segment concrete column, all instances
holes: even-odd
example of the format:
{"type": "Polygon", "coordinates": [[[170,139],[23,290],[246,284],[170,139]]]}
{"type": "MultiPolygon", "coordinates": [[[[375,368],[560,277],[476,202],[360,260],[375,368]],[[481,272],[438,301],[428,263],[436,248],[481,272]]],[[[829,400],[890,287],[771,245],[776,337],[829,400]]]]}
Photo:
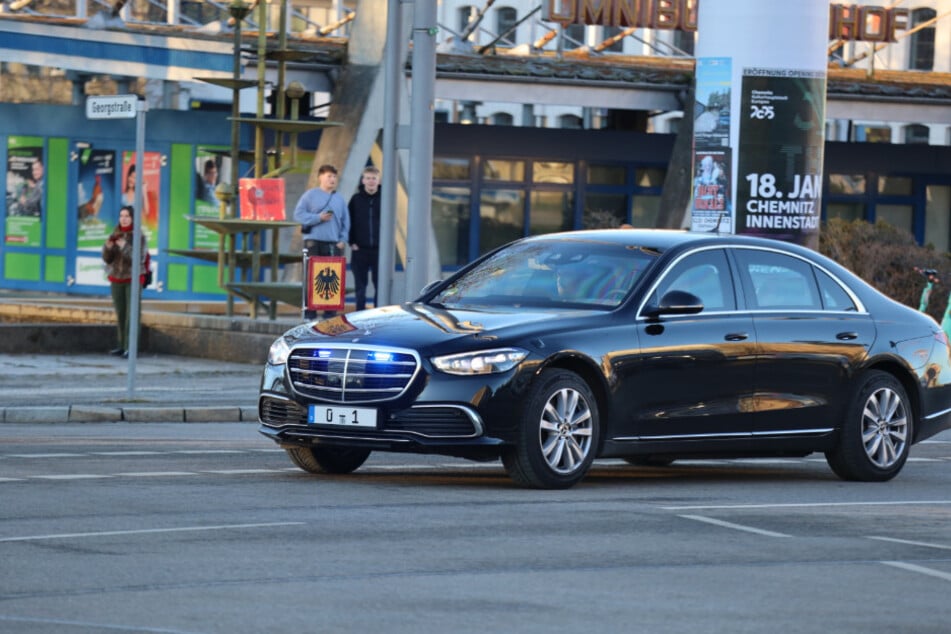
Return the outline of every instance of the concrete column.
{"type": "Polygon", "coordinates": [[[434,279],[433,269],[438,273],[438,261],[433,265],[438,256],[429,239],[432,233],[431,211],[433,146],[435,67],[436,62],[435,37],[438,31],[436,24],[436,0],[417,0],[414,4],[412,70],[409,186],[409,216],[407,233],[406,284],[406,299],[414,299],[425,285],[434,279]]]}
{"type": "Polygon", "coordinates": [[[818,248],[824,134],[828,24],[827,0],[704,0],[699,7],[694,138],[694,186],[690,226],[695,230],[715,230],[772,237],[818,248]]]}

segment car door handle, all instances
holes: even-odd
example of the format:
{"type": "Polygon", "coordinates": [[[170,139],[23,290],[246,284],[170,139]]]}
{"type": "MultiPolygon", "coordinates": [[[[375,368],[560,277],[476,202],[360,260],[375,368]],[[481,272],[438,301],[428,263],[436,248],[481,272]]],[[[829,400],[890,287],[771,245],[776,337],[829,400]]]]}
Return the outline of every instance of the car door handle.
{"type": "Polygon", "coordinates": [[[725,341],[742,341],[748,339],[748,333],[729,333],[725,335],[725,341]]]}
{"type": "Polygon", "coordinates": [[[840,340],[853,340],[858,338],[858,333],[854,332],[841,332],[836,335],[836,338],[840,340]]]}

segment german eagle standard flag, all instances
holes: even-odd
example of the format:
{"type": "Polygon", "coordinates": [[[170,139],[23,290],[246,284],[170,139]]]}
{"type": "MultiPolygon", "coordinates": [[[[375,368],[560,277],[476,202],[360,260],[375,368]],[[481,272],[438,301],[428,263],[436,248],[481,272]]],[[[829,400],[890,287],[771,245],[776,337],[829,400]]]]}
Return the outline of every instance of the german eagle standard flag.
{"type": "Polygon", "coordinates": [[[341,256],[314,256],[307,258],[307,283],[305,299],[307,310],[343,310],[345,303],[345,290],[346,258],[341,256]]]}

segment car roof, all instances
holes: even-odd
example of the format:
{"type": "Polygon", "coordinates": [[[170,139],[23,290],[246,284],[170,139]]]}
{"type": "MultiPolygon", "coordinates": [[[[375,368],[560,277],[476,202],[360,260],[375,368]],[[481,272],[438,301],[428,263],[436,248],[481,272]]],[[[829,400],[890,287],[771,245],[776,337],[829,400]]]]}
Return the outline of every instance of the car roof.
{"type": "Polygon", "coordinates": [[[814,251],[788,242],[767,238],[682,230],[662,229],[623,229],[611,228],[553,233],[529,237],[525,240],[566,240],[593,241],[652,248],[663,252],[680,246],[723,245],[743,245],[782,249],[801,254],[815,255],[814,251]]]}

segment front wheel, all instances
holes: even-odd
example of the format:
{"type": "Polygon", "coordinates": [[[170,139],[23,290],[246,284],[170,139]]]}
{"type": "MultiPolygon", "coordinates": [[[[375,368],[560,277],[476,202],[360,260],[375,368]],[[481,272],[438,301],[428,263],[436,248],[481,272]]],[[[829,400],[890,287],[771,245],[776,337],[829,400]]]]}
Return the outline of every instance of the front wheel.
{"type": "Polygon", "coordinates": [[[890,374],[880,371],[868,371],[860,377],[857,389],[848,408],[836,448],[826,453],[827,462],[838,476],[846,480],[869,481],[888,481],[898,474],[907,460],[913,433],[913,416],[908,397],[901,383],[890,374]]]}
{"type": "Polygon", "coordinates": [[[572,372],[560,370],[545,370],[537,379],[526,397],[515,446],[502,454],[502,462],[510,477],[521,485],[535,488],[558,489],[571,487],[583,478],[593,462],[599,442],[600,426],[598,411],[594,396],[587,384],[572,372]]]}
{"type": "Polygon", "coordinates": [[[340,447],[323,446],[321,447],[285,447],[286,452],[295,465],[307,472],[321,474],[348,474],[360,467],[368,459],[371,450],[340,447]]]}

